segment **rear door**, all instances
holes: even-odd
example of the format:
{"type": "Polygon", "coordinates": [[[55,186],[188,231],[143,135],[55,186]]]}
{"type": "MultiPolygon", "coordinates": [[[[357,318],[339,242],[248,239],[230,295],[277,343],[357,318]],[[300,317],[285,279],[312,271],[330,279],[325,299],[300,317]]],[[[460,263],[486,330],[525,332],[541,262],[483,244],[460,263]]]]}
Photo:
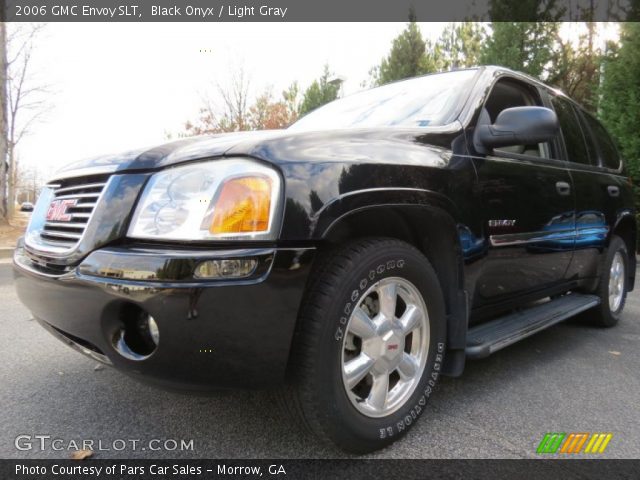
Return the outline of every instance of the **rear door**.
{"type": "Polygon", "coordinates": [[[576,244],[570,268],[566,276],[571,279],[595,277],[597,273],[598,261],[605,247],[610,229],[616,222],[617,216],[623,204],[621,196],[625,179],[619,174],[620,160],[616,148],[603,126],[592,116],[564,97],[551,94],[551,102],[560,120],[564,139],[565,153],[574,186],[576,202],[575,216],[576,228],[576,244]]]}

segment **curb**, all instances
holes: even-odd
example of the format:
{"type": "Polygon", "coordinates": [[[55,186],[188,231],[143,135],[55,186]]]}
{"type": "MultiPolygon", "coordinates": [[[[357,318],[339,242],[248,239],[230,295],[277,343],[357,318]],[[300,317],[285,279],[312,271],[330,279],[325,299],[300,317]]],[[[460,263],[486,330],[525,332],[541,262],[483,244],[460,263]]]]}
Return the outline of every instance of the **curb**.
{"type": "Polygon", "coordinates": [[[13,257],[14,247],[0,247],[0,259],[8,258],[12,258],[13,257]]]}

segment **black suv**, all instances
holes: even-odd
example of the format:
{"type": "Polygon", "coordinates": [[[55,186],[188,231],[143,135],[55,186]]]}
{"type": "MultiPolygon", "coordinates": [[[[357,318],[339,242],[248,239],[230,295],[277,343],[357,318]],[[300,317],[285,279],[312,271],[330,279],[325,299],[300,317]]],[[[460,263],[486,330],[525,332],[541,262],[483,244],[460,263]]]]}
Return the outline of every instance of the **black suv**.
{"type": "Polygon", "coordinates": [[[501,68],[485,67],[414,78],[355,94],[315,110],[285,131],[224,134],[186,139],[153,148],[71,164],[45,187],[15,255],[15,283],[20,297],[45,328],[72,347],[141,379],[183,389],[279,386],[290,412],[315,433],[349,451],[365,452],[385,446],[405,434],[422,413],[440,375],[461,375],[466,359],[482,357],[578,313],[593,324],[608,327],[617,323],[635,279],[636,220],[631,187],[612,139],[596,119],[563,94],[527,76],[501,68]]]}

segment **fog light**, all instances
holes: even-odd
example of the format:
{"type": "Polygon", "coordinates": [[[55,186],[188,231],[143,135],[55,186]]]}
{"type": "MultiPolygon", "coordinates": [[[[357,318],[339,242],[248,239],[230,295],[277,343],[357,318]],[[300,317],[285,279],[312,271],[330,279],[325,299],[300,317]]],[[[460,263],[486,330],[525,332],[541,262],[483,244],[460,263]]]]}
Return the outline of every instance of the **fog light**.
{"type": "Polygon", "coordinates": [[[208,260],[201,263],[196,267],[194,274],[195,278],[210,279],[244,278],[249,276],[254,273],[258,263],[256,259],[225,259],[221,260],[208,260]]]}
{"type": "Polygon", "coordinates": [[[159,343],[159,328],[156,322],[152,316],[137,307],[128,305],[123,309],[121,319],[122,323],[119,329],[114,332],[113,337],[113,345],[116,351],[126,358],[137,361],[146,359],[155,351],[159,343]]]}
{"type": "Polygon", "coordinates": [[[153,317],[149,315],[147,318],[147,324],[150,336],[155,346],[157,346],[159,342],[159,329],[157,324],[153,317]]]}

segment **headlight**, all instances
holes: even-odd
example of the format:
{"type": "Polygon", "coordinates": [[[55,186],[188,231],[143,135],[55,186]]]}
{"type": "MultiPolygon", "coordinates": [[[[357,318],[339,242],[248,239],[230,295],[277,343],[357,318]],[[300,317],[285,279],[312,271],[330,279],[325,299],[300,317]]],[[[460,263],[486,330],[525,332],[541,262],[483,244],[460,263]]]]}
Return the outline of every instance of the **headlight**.
{"type": "Polygon", "coordinates": [[[203,162],[165,170],[153,175],[146,186],[137,207],[128,232],[129,237],[145,239],[196,240],[245,238],[254,239],[274,239],[277,234],[275,230],[279,212],[281,181],[279,176],[273,169],[253,161],[240,159],[228,159],[203,162]]]}

